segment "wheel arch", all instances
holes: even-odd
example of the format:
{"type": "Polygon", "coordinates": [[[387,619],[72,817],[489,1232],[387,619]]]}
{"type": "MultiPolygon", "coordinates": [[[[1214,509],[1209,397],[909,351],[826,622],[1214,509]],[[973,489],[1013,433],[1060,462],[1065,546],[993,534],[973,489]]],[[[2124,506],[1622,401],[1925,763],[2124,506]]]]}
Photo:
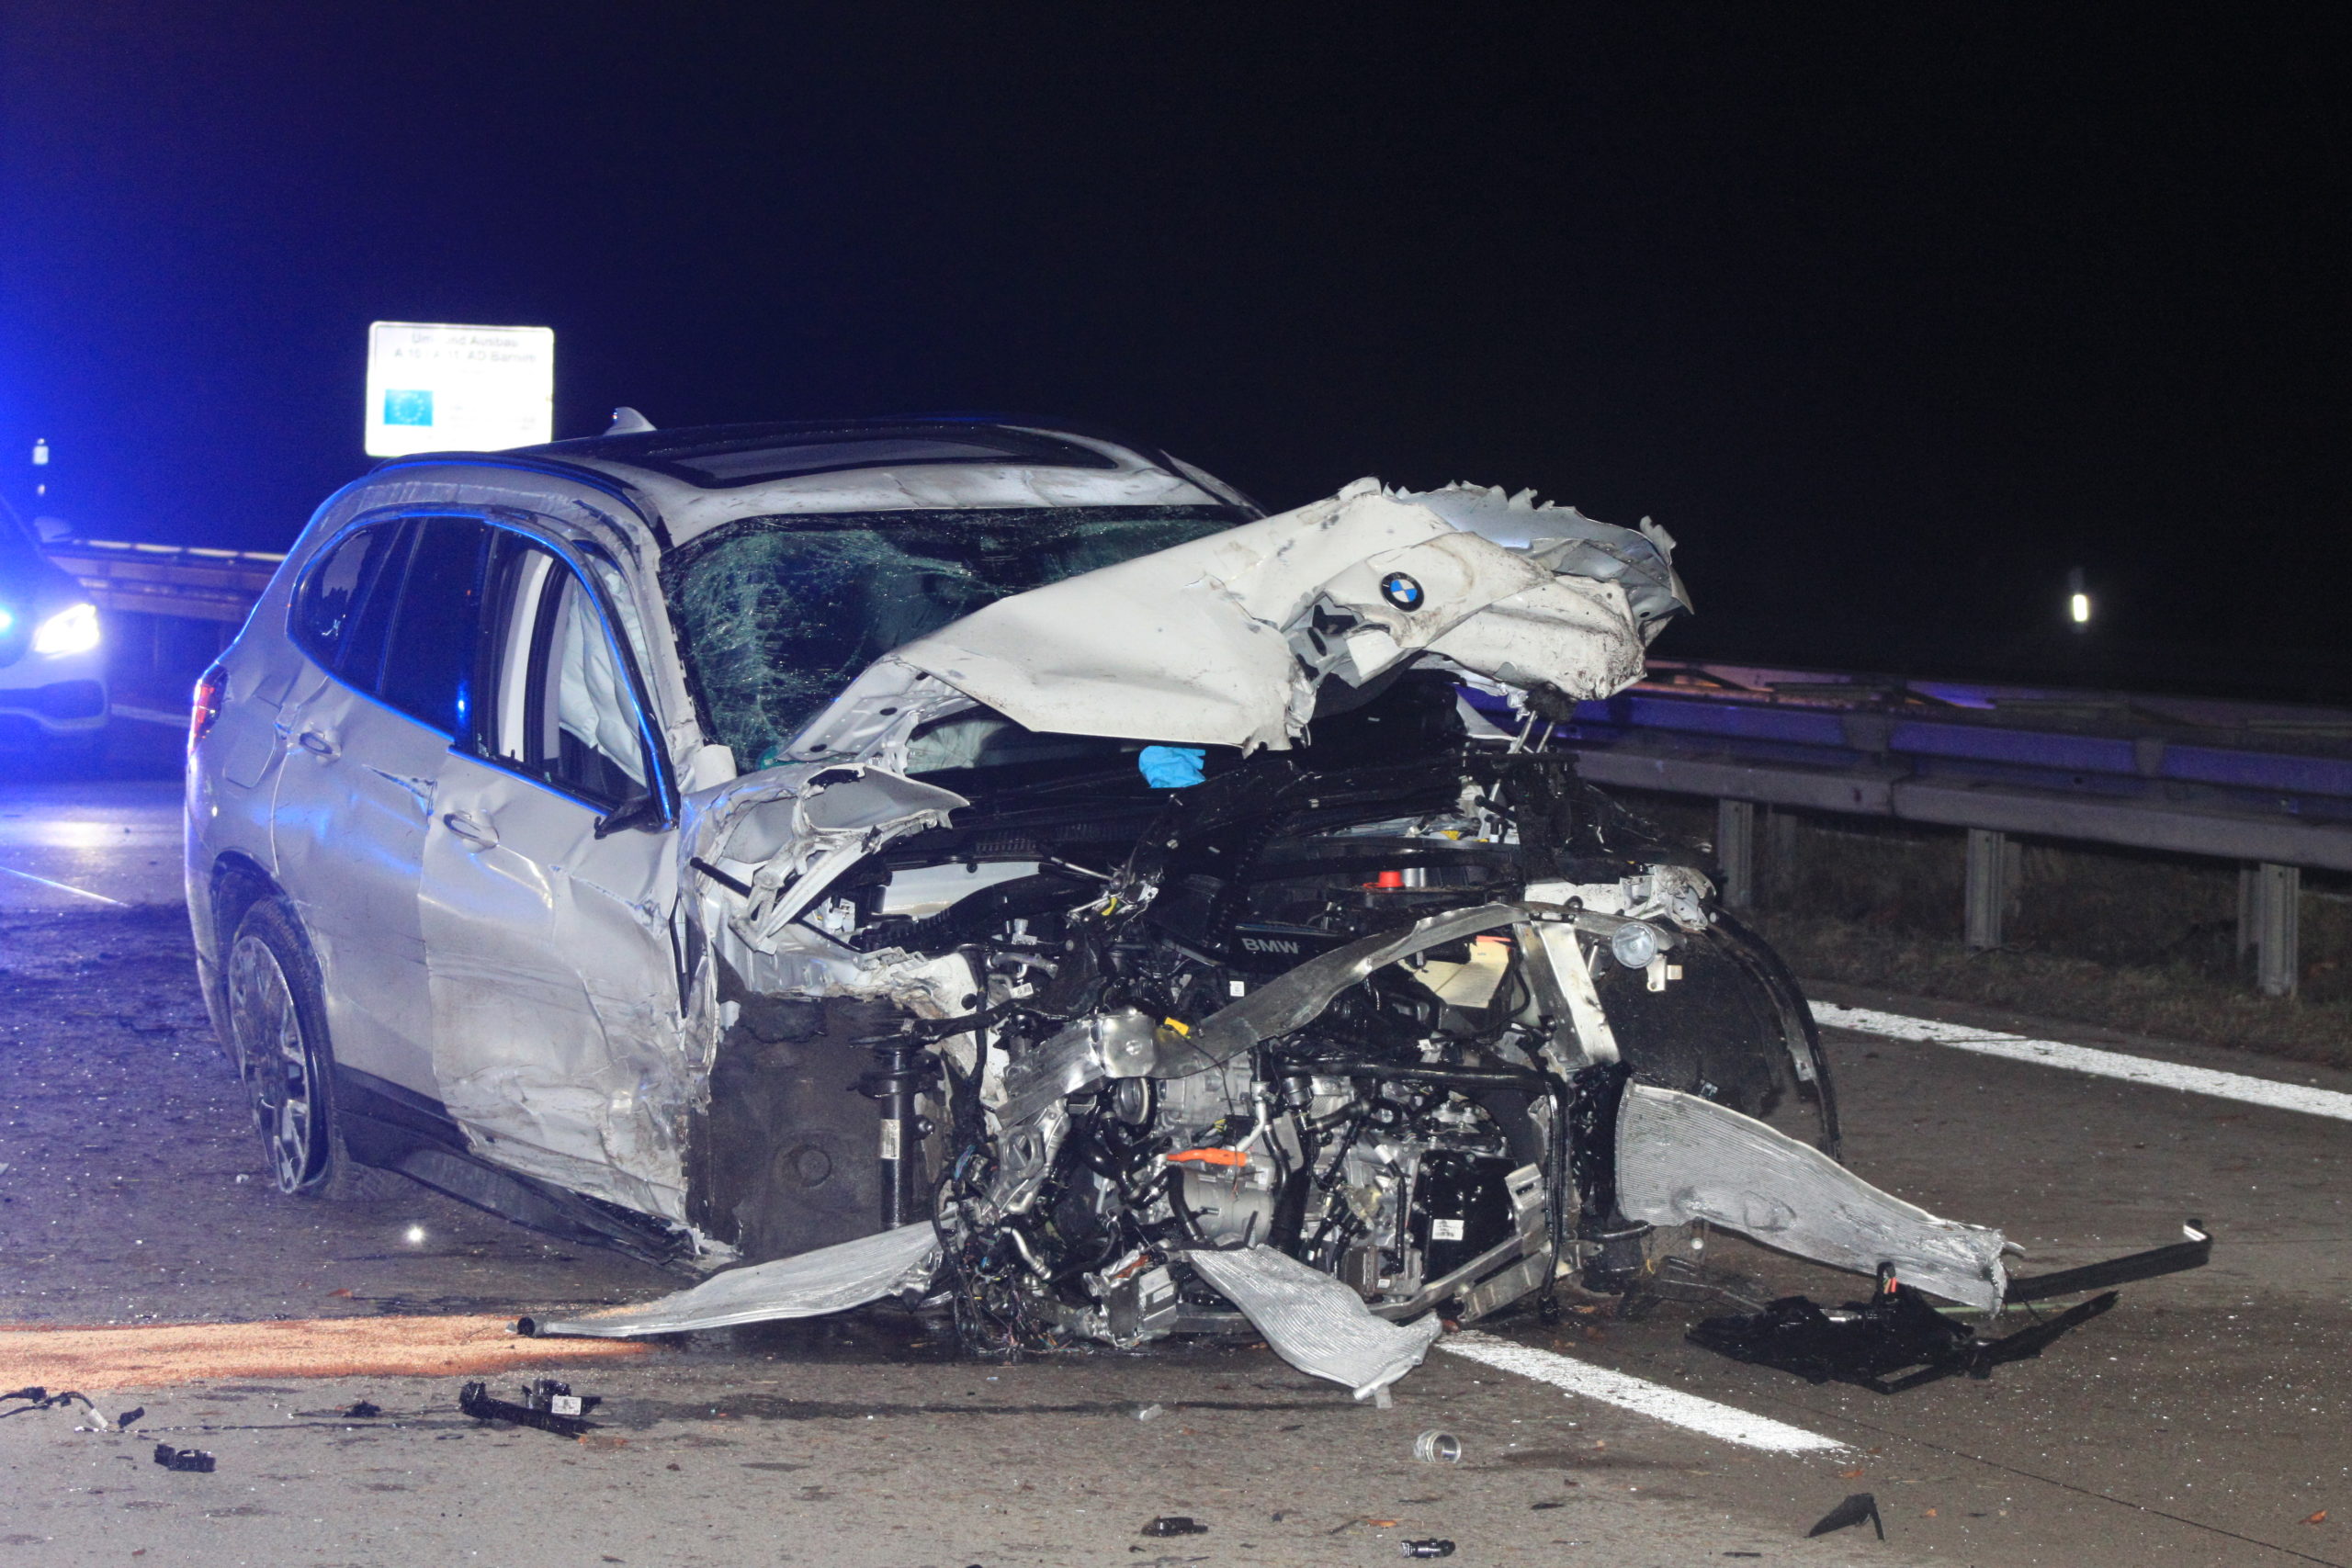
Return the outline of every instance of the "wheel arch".
{"type": "MultiPolygon", "coordinates": [[[[228,951],[239,924],[255,903],[273,898],[293,908],[282,887],[258,863],[241,852],[230,851],[216,857],[208,879],[206,913],[210,923],[211,951],[208,953],[201,940],[197,946],[199,978],[209,1016],[220,1046],[233,1064],[239,1059],[230,1022],[227,990],[228,951]]],[[[298,917],[290,922],[307,947],[309,939],[298,917]]]]}

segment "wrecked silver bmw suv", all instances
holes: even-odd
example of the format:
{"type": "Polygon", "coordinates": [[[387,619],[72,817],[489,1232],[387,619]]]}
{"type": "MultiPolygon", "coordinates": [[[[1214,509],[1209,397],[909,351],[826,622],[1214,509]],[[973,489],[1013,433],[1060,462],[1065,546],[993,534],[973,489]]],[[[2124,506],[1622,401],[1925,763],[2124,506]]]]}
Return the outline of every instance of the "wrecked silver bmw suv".
{"type": "Polygon", "coordinates": [[[201,684],[187,786],[187,881],[205,991],[288,1193],[334,1196],[392,1170],[534,1225],[718,1273],[677,1299],[552,1329],[634,1334],[836,1309],[895,1293],[952,1305],[969,1344],[1011,1348],[1255,1326],[1293,1359],[1370,1393],[1414,1362],[1446,1315],[1475,1320],[1572,1277],[1622,1289],[1652,1227],[1704,1221],[1984,1309],[2004,1292],[2000,1234],[1929,1216],[1843,1171],[1831,1089],[1804,1003],[1775,957],[1721,910],[1699,860],[1577,778],[1548,727],[1639,678],[1646,642],[1687,604],[1666,536],[1475,486],[1405,494],[1368,480],[1279,516],[1167,454],[1066,431],[958,419],[658,431],[499,453],[391,461],[322,506],[237,640],[201,684]]]}

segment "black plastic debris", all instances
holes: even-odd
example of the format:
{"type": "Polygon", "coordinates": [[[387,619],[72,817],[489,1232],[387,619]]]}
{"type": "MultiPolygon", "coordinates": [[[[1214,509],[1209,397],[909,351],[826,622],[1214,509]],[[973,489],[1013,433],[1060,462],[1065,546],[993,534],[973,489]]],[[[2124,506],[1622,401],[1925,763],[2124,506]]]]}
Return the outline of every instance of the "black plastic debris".
{"type": "Polygon", "coordinates": [[[42,1386],[29,1386],[0,1394],[0,1401],[19,1400],[28,1402],[11,1410],[0,1412],[0,1418],[23,1414],[28,1411],[52,1409],[76,1401],[96,1415],[96,1405],[82,1393],[69,1390],[51,1394],[42,1386]]]}
{"type": "Polygon", "coordinates": [[[114,1426],[119,1431],[128,1431],[132,1424],[143,1417],[146,1413],[142,1405],[119,1414],[114,1420],[114,1426]]]}
{"type": "Polygon", "coordinates": [[[1996,1365],[2035,1357],[2070,1329],[2109,1310],[2120,1298],[2112,1292],[1999,1339],[1981,1339],[1971,1326],[1937,1312],[1920,1294],[1882,1269],[1881,1287],[1867,1303],[1848,1303],[1836,1316],[1804,1296],[1781,1297],[1758,1312],[1708,1318],[1688,1331],[1690,1341],[1736,1359],[1795,1372],[1815,1383],[1845,1381],[1887,1395],[1956,1374],[1986,1379],[1996,1365]]]}
{"type": "Polygon", "coordinates": [[[540,1379],[528,1385],[526,1392],[526,1402],[531,1408],[560,1416],[577,1416],[585,1415],[603,1403],[602,1396],[575,1394],[568,1383],[554,1379],[540,1379]]]}
{"type": "Polygon", "coordinates": [[[2111,1287],[2202,1267],[2209,1264],[2212,1247],[2212,1235],[2193,1218],[2183,1225],[2186,1241],[2040,1276],[2010,1279],[2004,1296],[2009,1303],[2024,1303],[2111,1287]]]}
{"type": "Polygon", "coordinates": [[[363,1399],[355,1403],[341,1413],[344,1417],[364,1419],[382,1416],[381,1408],[370,1402],[363,1399]]]}
{"type": "Polygon", "coordinates": [[[1155,1517],[1138,1532],[1148,1537],[1177,1537],[1208,1533],[1208,1527],[1189,1517],[1181,1516],[1155,1517]]]}
{"type": "Polygon", "coordinates": [[[602,1401],[592,1396],[584,1399],[571,1395],[567,1386],[549,1379],[525,1388],[526,1403],[517,1404],[491,1396],[486,1382],[471,1382],[462,1387],[458,1402],[460,1412],[481,1421],[499,1420],[535,1427],[559,1436],[580,1437],[599,1425],[582,1418],[582,1412],[602,1401]]]}
{"type": "Polygon", "coordinates": [[[1868,1522],[1874,1528],[1880,1540],[1886,1537],[1873,1494],[1852,1494],[1816,1522],[1807,1533],[1807,1540],[1868,1522]]]}
{"type": "Polygon", "coordinates": [[[1439,1538],[1405,1540],[1400,1544],[1401,1555],[1410,1559],[1434,1559],[1449,1557],[1456,1551],[1456,1544],[1453,1540],[1439,1538]]]}
{"type": "Polygon", "coordinates": [[[153,1462],[170,1471],[193,1473],[212,1473],[216,1468],[216,1458],[211,1452],[190,1449],[177,1449],[167,1443],[158,1443],[153,1451],[153,1462]]]}

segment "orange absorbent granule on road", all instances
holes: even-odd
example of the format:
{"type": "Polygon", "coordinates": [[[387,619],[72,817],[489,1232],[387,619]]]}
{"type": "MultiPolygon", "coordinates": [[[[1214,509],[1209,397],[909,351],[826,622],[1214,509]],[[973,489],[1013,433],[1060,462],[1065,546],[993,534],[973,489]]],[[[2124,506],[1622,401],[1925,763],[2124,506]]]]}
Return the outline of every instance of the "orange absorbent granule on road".
{"type": "Polygon", "coordinates": [[[454,1316],[358,1316],[332,1319],[119,1327],[0,1327],[0,1389],[26,1386],[109,1390],[155,1387],[218,1378],[317,1378],[474,1373],[646,1354],[650,1346],[624,1340],[526,1338],[514,1334],[510,1317],[454,1316]]]}

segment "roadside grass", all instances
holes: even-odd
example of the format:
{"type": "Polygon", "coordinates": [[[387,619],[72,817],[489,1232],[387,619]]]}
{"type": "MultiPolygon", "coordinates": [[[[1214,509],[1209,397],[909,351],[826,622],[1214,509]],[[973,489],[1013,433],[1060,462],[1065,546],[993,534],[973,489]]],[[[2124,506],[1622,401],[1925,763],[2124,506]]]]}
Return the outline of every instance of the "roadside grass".
{"type": "Polygon", "coordinates": [[[2154,1036],[2239,1049],[2281,1058],[2352,1070],[2352,1000],[2269,998],[2184,960],[2154,966],[2105,963],[2020,946],[1992,952],[1973,952],[1961,942],[1872,923],[1782,910],[1751,912],[1747,917],[1802,977],[1850,985],[1878,987],[1947,1000],[2008,1009],[2154,1036]]]}

